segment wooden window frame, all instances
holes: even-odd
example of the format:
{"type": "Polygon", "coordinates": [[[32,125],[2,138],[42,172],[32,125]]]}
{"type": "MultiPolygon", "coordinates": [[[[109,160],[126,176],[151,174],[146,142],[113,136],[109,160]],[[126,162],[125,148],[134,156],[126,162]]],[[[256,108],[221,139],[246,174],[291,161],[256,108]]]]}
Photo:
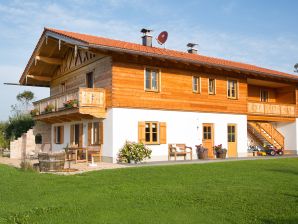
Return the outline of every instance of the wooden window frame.
{"type": "Polygon", "coordinates": [[[98,121],[95,121],[93,122],[92,123],[91,139],[91,145],[94,146],[99,146],[100,144],[100,122],[98,121]],[[95,143],[95,123],[99,124],[98,125],[98,133],[96,134],[98,134],[97,138],[98,136],[98,141],[99,142],[95,143]]]}
{"type": "Polygon", "coordinates": [[[64,140],[64,126],[54,126],[54,143],[57,144],[63,144],[64,140]]]}
{"type": "Polygon", "coordinates": [[[161,70],[157,68],[149,67],[145,67],[144,70],[144,90],[148,92],[160,92],[161,80],[161,70]],[[157,89],[152,89],[152,72],[153,70],[156,71],[157,77],[157,89]],[[149,70],[150,70],[150,88],[147,88],[146,83],[146,71],[149,70]]]}
{"type": "Polygon", "coordinates": [[[229,126],[234,126],[235,130],[234,135],[234,141],[232,142],[237,142],[237,124],[232,123],[228,123],[227,126],[227,142],[231,142],[229,140],[229,126]]]}
{"type": "Polygon", "coordinates": [[[230,99],[237,100],[239,97],[239,81],[236,79],[227,79],[227,98],[230,99]],[[235,95],[236,96],[231,96],[231,93],[229,97],[229,93],[230,91],[229,89],[229,82],[236,82],[235,95]]]}
{"type": "Polygon", "coordinates": [[[143,143],[150,145],[159,145],[160,143],[160,129],[159,125],[160,126],[159,122],[155,121],[145,121],[145,142],[143,143]],[[156,124],[157,130],[157,140],[156,142],[151,139],[153,139],[152,124],[156,124]],[[146,141],[146,125],[149,124],[150,126],[150,133],[149,131],[150,137],[150,141],[146,141]]]}
{"type": "Polygon", "coordinates": [[[211,129],[213,129],[212,125],[207,124],[203,124],[203,128],[202,132],[203,136],[202,140],[212,140],[213,138],[213,130],[211,129]],[[207,138],[205,138],[205,134],[204,127],[209,128],[210,128],[210,132],[209,131],[205,133],[207,133],[207,138]],[[209,135],[210,133],[210,138],[209,139],[209,135]]]}
{"type": "Polygon", "coordinates": [[[214,78],[208,78],[208,94],[211,95],[216,95],[216,79],[214,78]],[[209,87],[210,80],[213,80],[214,82],[214,91],[212,92],[210,92],[210,85],[209,87]]]}
{"type": "Polygon", "coordinates": [[[85,78],[85,82],[86,88],[94,88],[94,72],[92,71],[90,71],[86,73],[85,78]],[[92,82],[93,86],[92,84],[93,87],[88,87],[88,75],[91,74],[92,76],[92,82]]]}
{"type": "Polygon", "coordinates": [[[192,76],[192,89],[193,93],[195,93],[200,94],[201,92],[201,77],[199,76],[192,76]],[[195,78],[197,81],[197,90],[194,89],[194,82],[195,78]]]}
{"type": "Polygon", "coordinates": [[[267,103],[269,102],[269,90],[267,89],[262,89],[261,87],[260,92],[260,102],[267,103]],[[262,92],[266,92],[265,91],[267,92],[267,97],[266,101],[263,101],[262,92]]]}
{"type": "Polygon", "coordinates": [[[66,91],[66,83],[64,82],[63,81],[60,85],[60,87],[61,93],[65,93],[66,91]]]}

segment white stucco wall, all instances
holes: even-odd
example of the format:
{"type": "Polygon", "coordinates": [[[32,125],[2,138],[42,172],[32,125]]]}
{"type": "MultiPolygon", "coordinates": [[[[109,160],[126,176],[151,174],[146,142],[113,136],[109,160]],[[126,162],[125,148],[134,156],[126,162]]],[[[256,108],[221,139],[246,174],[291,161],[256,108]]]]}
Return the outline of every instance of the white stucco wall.
{"type": "MultiPolygon", "coordinates": [[[[125,142],[126,140],[133,141],[138,141],[138,121],[150,121],[167,122],[167,144],[155,145],[148,145],[152,150],[152,160],[156,161],[161,160],[168,160],[168,143],[183,143],[193,148],[193,158],[196,158],[195,145],[202,144],[202,123],[214,123],[214,145],[223,144],[223,147],[227,148],[227,124],[237,124],[237,146],[238,156],[247,156],[247,115],[240,115],[208,113],[203,113],[172,111],[152,110],[115,108],[108,110],[106,118],[103,120],[104,136],[103,152],[102,153],[103,157],[109,158],[116,162],[118,152],[125,142]]],[[[52,140],[52,151],[58,151],[63,150],[70,141],[70,125],[83,122],[83,146],[87,146],[88,136],[88,122],[95,121],[97,120],[84,120],[80,122],[73,122],[63,123],[64,127],[64,144],[55,144],[52,140]]],[[[52,124],[52,138],[54,141],[54,126],[58,126],[63,124],[52,124]]]]}
{"type": "Polygon", "coordinates": [[[276,122],[274,125],[279,132],[284,135],[285,139],[285,150],[293,150],[297,152],[298,146],[298,140],[297,142],[298,136],[298,120],[297,118],[295,122],[276,122]]]}
{"type": "Polygon", "coordinates": [[[223,144],[223,147],[227,148],[227,124],[236,124],[238,133],[237,134],[238,139],[237,144],[238,156],[247,156],[247,115],[240,115],[208,113],[183,112],[177,111],[146,110],[142,109],[135,109],[113,108],[109,113],[107,119],[113,119],[113,127],[112,131],[113,135],[113,157],[115,162],[118,151],[122,147],[126,140],[133,141],[138,141],[138,121],[150,121],[167,122],[167,144],[157,145],[152,145],[148,146],[152,149],[152,160],[167,160],[168,152],[168,143],[184,143],[193,148],[194,159],[196,155],[195,146],[202,143],[202,123],[214,123],[214,145],[223,144]]]}

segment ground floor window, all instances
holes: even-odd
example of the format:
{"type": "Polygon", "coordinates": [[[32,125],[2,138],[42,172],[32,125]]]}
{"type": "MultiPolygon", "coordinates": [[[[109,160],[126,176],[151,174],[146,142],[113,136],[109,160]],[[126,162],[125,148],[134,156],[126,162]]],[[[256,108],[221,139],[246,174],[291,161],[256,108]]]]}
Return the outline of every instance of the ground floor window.
{"type": "Polygon", "coordinates": [[[103,122],[99,121],[95,122],[92,122],[88,123],[88,145],[98,145],[103,144],[103,122]]]}
{"type": "Polygon", "coordinates": [[[64,127],[62,126],[55,126],[54,129],[54,140],[55,144],[63,144],[64,138],[64,127]]]}
{"type": "Polygon", "coordinates": [[[83,136],[83,124],[81,123],[77,123],[79,124],[72,124],[70,127],[70,145],[75,146],[82,146],[83,136]]]}
{"type": "Polygon", "coordinates": [[[139,122],[139,130],[138,137],[139,142],[142,142],[146,144],[166,144],[166,124],[165,122],[141,121],[143,122],[139,122]]]}

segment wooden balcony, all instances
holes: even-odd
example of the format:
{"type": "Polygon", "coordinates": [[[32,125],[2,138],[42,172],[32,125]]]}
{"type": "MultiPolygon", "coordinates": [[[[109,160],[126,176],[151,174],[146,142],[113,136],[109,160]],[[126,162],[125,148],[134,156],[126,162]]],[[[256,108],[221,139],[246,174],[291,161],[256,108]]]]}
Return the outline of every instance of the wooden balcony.
{"type": "Polygon", "coordinates": [[[74,121],[84,119],[90,119],[94,117],[99,118],[105,118],[106,114],[105,89],[99,88],[79,88],[67,92],[37,101],[33,103],[35,110],[33,111],[35,120],[40,120],[49,123],[56,123],[74,121]]]}
{"type": "Polygon", "coordinates": [[[256,115],[269,116],[288,117],[295,117],[296,115],[296,111],[295,113],[296,107],[296,105],[294,104],[282,104],[272,103],[252,102],[248,102],[248,114],[256,115]]]}

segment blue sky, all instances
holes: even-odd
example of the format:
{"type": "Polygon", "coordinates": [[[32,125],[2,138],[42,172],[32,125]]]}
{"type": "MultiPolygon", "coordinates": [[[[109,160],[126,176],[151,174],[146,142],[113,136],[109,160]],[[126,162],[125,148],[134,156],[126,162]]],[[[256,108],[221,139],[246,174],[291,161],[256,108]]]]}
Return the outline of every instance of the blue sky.
{"type": "Polygon", "coordinates": [[[166,1],[154,0],[73,0],[55,1],[11,0],[0,0],[0,89],[0,120],[6,120],[10,113],[10,105],[17,103],[15,99],[16,94],[26,89],[32,90],[38,99],[49,96],[49,89],[42,88],[7,86],[2,85],[3,82],[17,82],[42,32],[44,26],[97,35],[140,43],[140,35],[139,30],[144,27],[153,29],[155,35],[164,30],[169,31],[169,38],[165,47],[185,51],[187,42],[194,42],[199,44],[199,54],[211,56],[249,63],[286,72],[293,73],[293,65],[298,62],[298,31],[297,27],[298,15],[298,1],[294,0],[265,0],[261,1],[223,0],[166,1]]]}

